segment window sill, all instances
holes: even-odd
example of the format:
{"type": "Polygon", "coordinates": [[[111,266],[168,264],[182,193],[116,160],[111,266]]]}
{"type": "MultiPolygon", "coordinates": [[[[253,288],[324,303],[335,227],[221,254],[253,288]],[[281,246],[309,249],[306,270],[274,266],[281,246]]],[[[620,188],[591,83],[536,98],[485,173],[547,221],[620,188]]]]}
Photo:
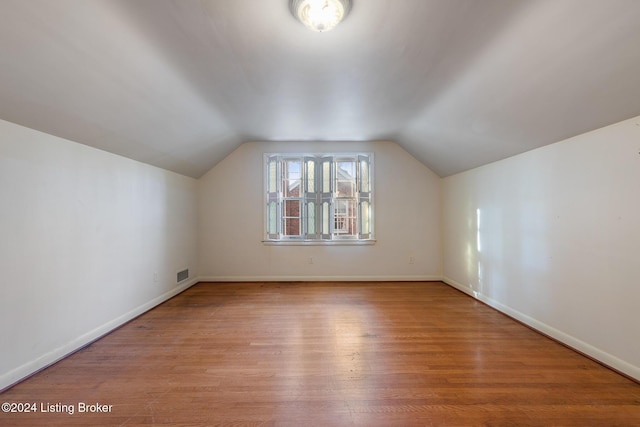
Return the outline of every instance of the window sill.
{"type": "Polygon", "coordinates": [[[366,246],[373,245],[377,242],[375,239],[365,240],[346,240],[348,239],[340,240],[295,240],[264,240],[261,242],[265,245],[272,246],[366,246]]]}

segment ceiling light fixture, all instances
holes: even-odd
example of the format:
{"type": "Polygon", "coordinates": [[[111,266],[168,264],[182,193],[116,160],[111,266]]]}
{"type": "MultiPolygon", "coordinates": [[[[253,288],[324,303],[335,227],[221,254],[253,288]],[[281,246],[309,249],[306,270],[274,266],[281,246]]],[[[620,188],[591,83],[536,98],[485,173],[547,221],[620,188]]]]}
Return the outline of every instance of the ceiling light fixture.
{"type": "Polygon", "coordinates": [[[289,5],[292,14],[307,27],[312,30],[319,32],[329,31],[342,21],[349,11],[351,7],[351,0],[290,0],[289,5]]]}

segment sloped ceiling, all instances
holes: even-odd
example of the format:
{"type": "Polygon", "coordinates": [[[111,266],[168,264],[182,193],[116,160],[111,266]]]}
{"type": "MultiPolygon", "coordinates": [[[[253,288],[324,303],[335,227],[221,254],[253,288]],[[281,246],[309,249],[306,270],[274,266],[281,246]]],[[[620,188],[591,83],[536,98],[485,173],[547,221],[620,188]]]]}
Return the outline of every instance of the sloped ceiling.
{"type": "Polygon", "coordinates": [[[350,16],[334,30],[324,33],[312,33],[290,16],[287,0],[0,0],[0,118],[193,177],[201,176],[244,141],[359,140],[394,140],[440,176],[447,176],[635,116],[640,115],[640,0],[355,0],[350,16]]]}

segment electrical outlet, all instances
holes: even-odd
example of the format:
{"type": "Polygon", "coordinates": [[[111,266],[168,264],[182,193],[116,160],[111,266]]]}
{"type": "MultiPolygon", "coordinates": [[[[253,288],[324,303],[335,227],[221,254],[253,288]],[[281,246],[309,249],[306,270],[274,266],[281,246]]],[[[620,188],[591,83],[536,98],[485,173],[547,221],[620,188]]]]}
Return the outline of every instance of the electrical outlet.
{"type": "Polygon", "coordinates": [[[411,257],[410,255],[408,263],[410,264],[414,264],[415,263],[415,259],[412,255],[411,257]]]}
{"type": "Polygon", "coordinates": [[[158,274],[159,273],[155,272],[153,274],[153,280],[154,282],[158,282],[158,274]]]}
{"type": "Polygon", "coordinates": [[[308,264],[314,264],[314,260],[313,257],[309,257],[308,260],[308,264]]]}

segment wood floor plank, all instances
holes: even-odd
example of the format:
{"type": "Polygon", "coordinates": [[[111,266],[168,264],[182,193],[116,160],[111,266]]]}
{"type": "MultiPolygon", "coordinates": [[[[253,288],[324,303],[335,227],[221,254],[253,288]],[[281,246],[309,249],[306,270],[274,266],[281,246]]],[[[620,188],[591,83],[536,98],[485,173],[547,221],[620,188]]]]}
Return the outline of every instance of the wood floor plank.
{"type": "Polygon", "coordinates": [[[249,426],[640,426],[640,385],[527,328],[479,302],[439,282],[337,283],[200,283],[89,346],[1,394],[0,402],[37,404],[36,413],[0,413],[0,426],[66,425],[125,426],[214,425],[249,426]],[[80,403],[111,405],[109,412],[79,412],[80,403]],[[57,405],[67,411],[55,412],[57,405]]]}

